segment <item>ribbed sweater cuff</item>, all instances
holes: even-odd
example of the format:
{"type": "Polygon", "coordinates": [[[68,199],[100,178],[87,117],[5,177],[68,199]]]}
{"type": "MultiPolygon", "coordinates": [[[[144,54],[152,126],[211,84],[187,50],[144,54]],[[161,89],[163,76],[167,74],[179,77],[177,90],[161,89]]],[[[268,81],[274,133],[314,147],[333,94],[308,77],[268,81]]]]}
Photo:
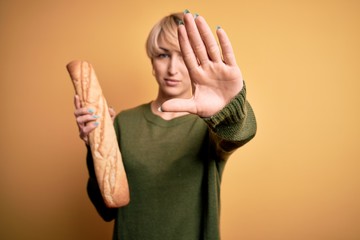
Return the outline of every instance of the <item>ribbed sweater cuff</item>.
{"type": "Polygon", "coordinates": [[[203,118],[206,123],[213,129],[216,129],[217,126],[222,125],[226,125],[230,126],[234,124],[242,122],[246,116],[246,89],[245,82],[242,89],[222,110],[219,111],[219,112],[212,116],[207,118],[203,118]]]}

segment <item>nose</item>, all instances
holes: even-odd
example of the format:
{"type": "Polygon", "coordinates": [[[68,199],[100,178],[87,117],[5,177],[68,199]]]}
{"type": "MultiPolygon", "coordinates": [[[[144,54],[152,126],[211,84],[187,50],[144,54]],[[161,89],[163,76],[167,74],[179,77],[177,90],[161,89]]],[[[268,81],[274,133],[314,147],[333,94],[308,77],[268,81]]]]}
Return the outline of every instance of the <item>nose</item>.
{"type": "Polygon", "coordinates": [[[168,66],[168,73],[171,75],[176,75],[178,73],[179,61],[176,56],[172,56],[170,59],[168,66]]]}

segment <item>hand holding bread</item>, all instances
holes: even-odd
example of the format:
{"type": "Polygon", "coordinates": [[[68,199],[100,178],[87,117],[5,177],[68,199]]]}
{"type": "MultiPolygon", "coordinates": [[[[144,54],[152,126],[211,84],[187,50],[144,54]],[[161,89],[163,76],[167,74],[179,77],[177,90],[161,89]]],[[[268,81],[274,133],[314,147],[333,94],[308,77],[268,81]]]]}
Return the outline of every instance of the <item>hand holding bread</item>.
{"type": "Polygon", "coordinates": [[[96,176],[105,204],[109,207],[118,207],[126,205],[129,201],[129,192],[127,179],[122,160],[112,120],[106,100],[103,95],[102,91],[93,67],[88,62],[75,60],[71,62],[66,66],[71,78],[76,92],[75,103],[78,112],[76,112],[81,138],[90,145],[91,150],[94,162],[96,176]],[[96,115],[88,114],[83,111],[96,111],[96,115]]]}

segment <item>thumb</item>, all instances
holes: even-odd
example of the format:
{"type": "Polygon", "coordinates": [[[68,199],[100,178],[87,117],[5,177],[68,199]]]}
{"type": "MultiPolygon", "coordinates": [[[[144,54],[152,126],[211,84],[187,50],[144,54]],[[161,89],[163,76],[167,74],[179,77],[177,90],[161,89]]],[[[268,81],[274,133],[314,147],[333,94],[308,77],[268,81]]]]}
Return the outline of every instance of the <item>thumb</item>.
{"type": "Polygon", "coordinates": [[[116,114],[116,113],[113,107],[109,106],[111,107],[108,107],[108,110],[111,118],[113,122],[114,122],[114,121],[116,114]]]}
{"type": "Polygon", "coordinates": [[[161,111],[166,112],[186,112],[190,113],[195,114],[197,113],[197,109],[194,101],[192,97],[191,99],[172,99],[164,102],[161,106],[161,111]]]}

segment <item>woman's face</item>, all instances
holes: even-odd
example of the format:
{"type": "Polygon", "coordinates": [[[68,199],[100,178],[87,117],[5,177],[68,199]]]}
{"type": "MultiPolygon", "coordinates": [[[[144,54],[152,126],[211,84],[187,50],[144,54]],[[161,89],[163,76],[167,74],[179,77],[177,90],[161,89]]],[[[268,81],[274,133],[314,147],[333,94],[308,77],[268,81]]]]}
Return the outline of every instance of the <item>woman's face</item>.
{"type": "Polygon", "coordinates": [[[160,49],[158,55],[152,58],[153,72],[159,86],[159,97],[164,99],[179,98],[189,98],[192,96],[192,92],[191,83],[188,71],[183,60],[182,55],[180,51],[175,49],[161,37],[159,37],[158,44],[160,49]]]}

